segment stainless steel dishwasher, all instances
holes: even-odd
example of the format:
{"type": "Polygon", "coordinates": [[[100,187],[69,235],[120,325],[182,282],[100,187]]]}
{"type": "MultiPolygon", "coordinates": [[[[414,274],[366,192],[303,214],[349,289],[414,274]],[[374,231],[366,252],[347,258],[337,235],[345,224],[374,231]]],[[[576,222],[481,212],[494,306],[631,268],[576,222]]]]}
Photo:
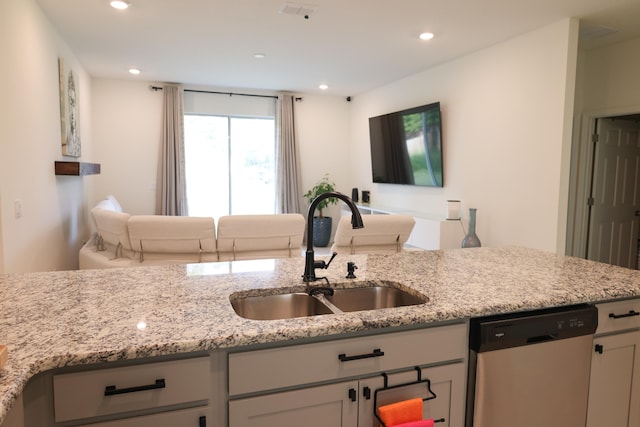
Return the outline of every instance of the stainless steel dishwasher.
{"type": "Polygon", "coordinates": [[[597,326],[597,307],[585,304],[581,305],[472,319],[470,325],[469,391],[467,401],[466,427],[584,427],[586,422],[592,342],[592,338],[597,326]]]}

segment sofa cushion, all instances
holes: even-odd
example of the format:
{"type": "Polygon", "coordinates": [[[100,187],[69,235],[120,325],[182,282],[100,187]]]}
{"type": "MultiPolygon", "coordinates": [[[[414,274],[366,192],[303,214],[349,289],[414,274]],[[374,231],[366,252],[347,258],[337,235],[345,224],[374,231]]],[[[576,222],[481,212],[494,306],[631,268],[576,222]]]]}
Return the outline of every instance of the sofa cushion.
{"type": "Polygon", "coordinates": [[[107,200],[111,202],[112,205],[114,210],[118,212],[122,212],[123,211],[121,206],[117,199],[112,195],[108,195],[106,198],[107,200]]]}
{"type": "Polygon", "coordinates": [[[120,204],[114,196],[110,195],[108,195],[105,199],[101,200],[96,206],[98,208],[118,212],[122,212],[122,208],[120,204]]]}
{"type": "MultiPolygon", "coordinates": [[[[131,245],[128,230],[128,226],[129,214],[101,208],[99,204],[90,211],[96,226],[96,232],[99,238],[104,244],[111,245],[115,248],[119,246],[126,250],[131,250],[131,245]]],[[[98,246],[101,246],[99,241],[98,246]]]]}
{"type": "Polygon", "coordinates": [[[305,223],[304,217],[299,214],[267,214],[263,215],[234,215],[224,216],[219,219],[217,231],[218,235],[217,243],[220,260],[234,260],[289,257],[301,255],[301,247],[303,239],[305,223]]]}
{"type": "Polygon", "coordinates": [[[210,261],[217,260],[217,256],[212,260],[211,255],[216,255],[216,236],[214,220],[210,217],[163,216],[157,215],[136,215],[130,217],[128,221],[129,233],[132,248],[141,255],[139,260],[152,259],[155,255],[177,254],[190,255],[190,257],[177,257],[182,261],[199,262],[202,255],[208,255],[205,260],[210,261]]]}
{"type": "Polygon", "coordinates": [[[333,245],[330,251],[341,253],[368,253],[372,252],[387,253],[391,253],[400,251],[409,238],[415,224],[415,219],[409,215],[400,215],[392,214],[390,215],[362,215],[364,228],[358,229],[353,229],[351,225],[351,215],[343,216],[340,220],[337,227],[333,245]]]}

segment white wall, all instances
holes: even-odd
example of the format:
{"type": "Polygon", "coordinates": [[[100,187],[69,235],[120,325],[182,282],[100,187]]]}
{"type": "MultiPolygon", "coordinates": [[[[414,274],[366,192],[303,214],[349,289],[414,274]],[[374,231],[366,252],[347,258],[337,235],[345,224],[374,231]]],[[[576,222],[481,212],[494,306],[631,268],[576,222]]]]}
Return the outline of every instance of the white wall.
{"type": "Polygon", "coordinates": [[[640,37],[631,40],[591,50],[580,50],[577,75],[575,110],[571,171],[572,175],[567,246],[567,253],[577,256],[585,257],[587,243],[588,209],[586,202],[590,192],[592,156],[592,148],[591,135],[594,131],[596,118],[600,117],[640,113],[640,75],[637,71],[640,67],[640,37]]]}
{"type": "Polygon", "coordinates": [[[461,199],[464,214],[469,207],[479,208],[477,232],[484,246],[518,245],[554,251],[564,247],[564,236],[558,225],[565,223],[560,201],[567,194],[561,194],[561,187],[568,174],[568,157],[565,152],[570,143],[571,105],[567,106],[566,95],[574,90],[572,77],[575,73],[575,37],[578,28],[574,20],[565,20],[355,97],[353,102],[351,152],[354,185],[371,191],[372,203],[401,210],[410,210],[443,215],[446,199],[461,199]],[[444,188],[425,188],[372,183],[369,161],[368,117],[440,100],[443,117],[444,188]]]}
{"type": "Polygon", "coordinates": [[[163,91],[155,92],[149,89],[150,83],[145,81],[113,80],[94,78],[92,82],[93,107],[93,124],[96,158],[99,158],[102,165],[101,175],[96,179],[93,205],[108,195],[114,195],[122,205],[124,210],[131,214],[155,214],[156,187],[159,152],[161,147],[163,91]]]}
{"type": "MultiPolygon", "coordinates": [[[[302,193],[304,194],[327,174],[330,180],[336,183],[336,190],[350,196],[351,190],[355,185],[351,170],[354,159],[349,157],[350,131],[350,122],[352,103],[347,102],[345,97],[341,97],[325,95],[302,95],[303,100],[295,103],[294,110],[300,154],[300,160],[302,172],[302,193]]],[[[340,216],[341,203],[332,205],[322,213],[326,216],[330,216],[336,219],[340,216]]],[[[306,216],[308,205],[303,201],[303,212],[306,216]]],[[[337,221],[333,221],[333,228],[334,232],[337,221]]]]}
{"type": "Polygon", "coordinates": [[[79,96],[80,131],[83,154],[81,160],[92,162],[91,121],[89,78],[33,0],[3,0],[0,4],[0,53],[3,59],[0,63],[0,91],[3,95],[0,107],[0,223],[1,230],[0,272],[19,272],[77,268],[77,253],[88,231],[85,196],[91,190],[90,177],[55,177],[54,172],[54,160],[63,160],[61,144],[58,71],[58,56],[64,56],[67,65],[77,71],[79,96]],[[16,219],[14,215],[14,203],[17,199],[22,203],[22,218],[16,219]]]}
{"type": "Polygon", "coordinates": [[[596,112],[608,110],[618,111],[622,113],[635,112],[640,112],[640,72],[640,37],[631,40],[606,47],[587,51],[581,51],[581,55],[584,56],[584,84],[582,88],[582,105],[577,109],[586,112],[596,112]]]}

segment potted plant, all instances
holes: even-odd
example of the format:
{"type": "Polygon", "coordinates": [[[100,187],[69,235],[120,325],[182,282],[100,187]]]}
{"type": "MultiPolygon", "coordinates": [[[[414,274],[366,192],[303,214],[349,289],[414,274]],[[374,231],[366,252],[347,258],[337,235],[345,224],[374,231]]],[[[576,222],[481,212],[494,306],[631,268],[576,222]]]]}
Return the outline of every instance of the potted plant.
{"type": "MultiPolygon", "coordinates": [[[[321,201],[317,206],[318,216],[314,215],[313,222],[313,245],[317,247],[324,247],[328,246],[330,238],[332,226],[332,218],[323,216],[323,209],[327,208],[330,204],[337,204],[338,200],[335,198],[328,198],[321,201]]],[[[315,198],[324,193],[335,191],[335,184],[329,180],[328,174],[325,174],[324,176],[317,184],[304,194],[304,197],[310,205],[315,198]]]]}

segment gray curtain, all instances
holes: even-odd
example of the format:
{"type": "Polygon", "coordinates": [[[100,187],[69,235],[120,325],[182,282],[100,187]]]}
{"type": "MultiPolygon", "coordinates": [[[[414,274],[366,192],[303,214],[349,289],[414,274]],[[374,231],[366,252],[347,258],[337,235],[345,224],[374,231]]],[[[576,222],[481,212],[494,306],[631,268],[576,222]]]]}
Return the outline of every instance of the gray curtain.
{"type": "Polygon", "coordinates": [[[185,169],[184,134],[184,93],[182,85],[172,84],[165,84],[163,88],[164,103],[163,108],[163,128],[159,170],[157,202],[156,210],[157,214],[166,215],[188,215],[187,207],[185,169]]]}
{"type": "Polygon", "coordinates": [[[294,114],[294,96],[287,94],[280,94],[278,97],[277,127],[276,172],[277,177],[276,198],[276,212],[281,213],[302,213],[301,208],[301,201],[302,193],[300,188],[301,178],[299,163],[299,155],[295,137],[294,114]]]}

